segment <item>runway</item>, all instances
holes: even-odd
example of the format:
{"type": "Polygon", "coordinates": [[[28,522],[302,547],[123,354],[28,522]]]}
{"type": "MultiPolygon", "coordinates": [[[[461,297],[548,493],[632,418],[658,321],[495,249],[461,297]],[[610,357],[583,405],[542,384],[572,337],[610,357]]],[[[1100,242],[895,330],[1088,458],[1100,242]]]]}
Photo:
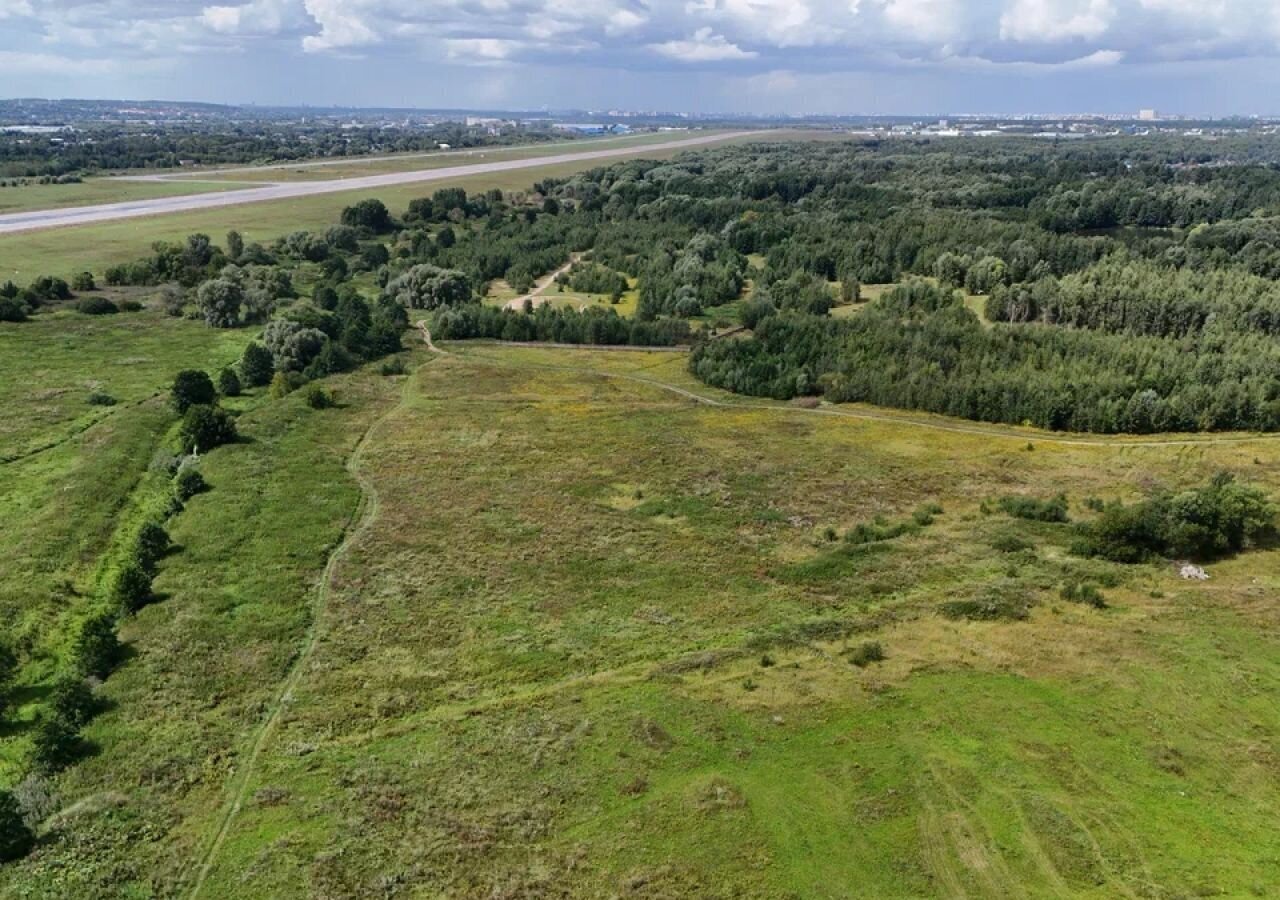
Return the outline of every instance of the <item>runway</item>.
{"type": "Polygon", "coordinates": [[[604,160],[621,157],[642,157],[647,153],[696,147],[750,135],[755,132],[743,131],[685,138],[668,142],[454,166],[340,179],[308,182],[269,183],[264,186],[231,191],[156,198],[80,207],[25,212],[0,215],[0,235],[38,231],[173,213],[203,210],[332,193],[379,189],[385,187],[437,181],[590,160],[604,160]]]}

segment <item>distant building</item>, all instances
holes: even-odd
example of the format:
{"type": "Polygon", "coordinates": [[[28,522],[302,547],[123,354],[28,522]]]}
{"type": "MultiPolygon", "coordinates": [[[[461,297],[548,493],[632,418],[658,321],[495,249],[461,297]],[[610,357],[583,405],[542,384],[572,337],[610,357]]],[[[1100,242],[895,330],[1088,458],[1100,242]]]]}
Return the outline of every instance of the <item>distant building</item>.
{"type": "Polygon", "coordinates": [[[1159,117],[1157,110],[1153,109],[1143,109],[1139,111],[1139,121],[1156,121],[1159,117]]]}

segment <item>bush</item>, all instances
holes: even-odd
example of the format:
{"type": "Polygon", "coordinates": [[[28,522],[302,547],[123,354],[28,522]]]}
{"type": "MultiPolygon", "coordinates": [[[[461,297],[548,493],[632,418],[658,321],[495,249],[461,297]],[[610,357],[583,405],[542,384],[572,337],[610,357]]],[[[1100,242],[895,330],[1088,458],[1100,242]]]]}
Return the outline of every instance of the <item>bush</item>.
{"type": "Polygon", "coordinates": [[[1004,532],[994,536],[990,541],[990,546],[999,553],[1019,553],[1033,550],[1035,545],[1019,536],[1010,532],[1004,532]]]}
{"type": "Polygon", "coordinates": [[[242,386],[239,377],[233,368],[229,367],[225,367],[219,372],[217,388],[220,394],[225,397],[236,397],[240,395],[242,390],[242,386]]]}
{"type": "Polygon", "coordinates": [[[203,405],[210,405],[216,402],[217,394],[212,381],[206,372],[198,370],[184,370],[176,375],[171,391],[172,404],[179,415],[184,415],[192,406],[203,405]]]}
{"type": "Polygon", "coordinates": [[[1160,492],[1143,501],[1127,506],[1118,502],[1108,505],[1096,521],[1083,527],[1073,550],[1081,555],[1099,557],[1121,563],[1135,563],[1162,556],[1209,560],[1239,552],[1274,536],[1276,509],[1260,490],[1237,482],[1229,473],[1221,473],[1206,486],[1179,493],[1160,492]]]}
{"type": "Polygon", "coordinates": [[[882,646],[879,642],[868,641],[846,652],[846,656],[853,665],[862,668],[872,663],[882,661],[885,657],[882,646]]]}
{"type": "Polygon", "coordinates": [[[238,434],[234,420],[225,410],[214,406],[204,404],[192,406],[187,410],[180,427],[178,437],[181,450],[187,453],[197,453],[202,449],[206,451],[237,440],[238,434]]]}
{"type": "Polygon", "coordinates": [[[49,707],[54,717],[66,722],[76,728],[81,728],[90,721],[97,710],[97,702],[88,681],[84,677],[73,674],[63,674],[55,681],[49,696],[49,707]]]}
{"type": "Polygon", "coordinates": [[[0,862],[10,862],[24,857],[35,844],[35,836],[24,820],[18,802],[10,791],[0,791],[0,862]]]}
{"type": "Polygon", "coordinates": [[[247,346],[241,358],[239,365],[240,374],[247,384],[254,387],[264,386],[271,382],[274,371],[274,364],[271,352],[261,344],[254,342],[247,346]]]}
{"type": "Polygon", "coordinates": [[[403,360],[398,356],[384,362],[380,369],[380,374],[385,377],[402,375],[406,374],[407,369],[403,360]]]}
{"type": "Polygon", "coordinates": [[[132,613],[145,606],[151,596],[151,584],[152,578],[147,569],[139,560],[131,559],[120,566],[113,575],[110,584],[108,595],[112,603],[123,612],[132,613]]]}
{"type": "Polygon", "coordinates": [[[141,302],[134,300],[123,300],[118,305],[119,310],[122,312],[137,312],[143,310],[144,306],[141,302]]]}
{"type": "Polygon", "coordinates": [[[940,611],[949,618],[979,621],[1011,621],[1024,620],[1030,616],[1031,601],[1026,589],[1015,583],[1004,583],[992,586],[978,597],[954,600],[941,604],[940,611]]]}
{"type": "Polygon", "coordinates": [[[104,609],[89,616],[80,622],[72,642],[72,662],[75,670],[82,675],[105,678],[122,658],[123,650],[116,633],[116,612],[104,609]]]}
{"type": "Polygon", "coordinates": [[[317,384],[310,384],[307,388],[305,392],[304,398],[308,406],[313,409],[320,410],[330,408],[335,405],[335,400],[332,393],[317,384]]]}
{"type": "Polygon", "coordinates": [[[1064,494],[1048,500],[1022,496],[1012,495],[1001,498],[998,504],[1000,509],[1008,515],[1017,518],[1042,522],[1063,523],[1068,521],[1068,501],[1064,494]]]}
{"type": "Polygon", "coordinates": [[[216,278],[201,284],[196,295],[197,305],[206,323],[211,327],[230,328],[237,326],[240,322],[241,309],[244,303],[244,288],[239,281],[229,278],[216,278]]]}
{"type": "Polygon", "coordinates": [[[275,399],[283,398],[305,384],[305,379],[300,373],[292,372],[277,372],[272,378],[269,391],[270,396],[275,399]]]}
{"type": "Polygon", "coordinates": [[[1097,586],[1090,583],[1077,580],[1066,582],[1060,589],[1060,597],[1065,601],[1084,604],[1099,609],[1103,609],[1107,607],[1105,599],[1097,586]]]}
{"type": "Polygon", "coordinates": [[[32,768],[39,772],[48,774],[62,770],[72,763],[81,755],[82,741],[77,729],[71,724],[56,716],[46,715],[38,720],[32,732],[32,747],[31,754],[32,768]]]}
{"type": "Polygon", "coordinates": [[[24,322],[27,318],[27,309],[26,304],[16,298],[0,297],[0,322],[24,322]]]}
{"type": "Polygon", "coordinates": [[[88,315],[105,315],[118,313],[119,309],[114,303],[102,296],[94,296],[92,297],[85,297],[78,300],[75,307],[78,312],[88,315]]]}
{"type": "Polygon", "coordinates": [[[87,403],[92,406],[110,407],[116,405],[117,401],[114,397],[104,392],[98,391],[92,391],[87,398],[87,403]]]}
{"type": "Polygon", "coordinates": [[[183,466],[177,473],[174,480],[175,496],[180,502],[185,502],[195,495],[202,493],[208,489],[207,482],[198,470],[190,466],[183,466]]]}
{"type": "Polygon", "coordinates": [[[96,290],[96,285],[92,273],[86,271],[80,273],[73,277],[71,284],[72,289],[77,292],[88,292],[96,290]]]}
{"type": "Polygon", "coordinates": [[[135,545],[138,563],[145,571],[153,573],[157,564],[171,548],[171,538],[163,526],[153,521],[148,521],[142,526],[137,537],[135,545]]]}

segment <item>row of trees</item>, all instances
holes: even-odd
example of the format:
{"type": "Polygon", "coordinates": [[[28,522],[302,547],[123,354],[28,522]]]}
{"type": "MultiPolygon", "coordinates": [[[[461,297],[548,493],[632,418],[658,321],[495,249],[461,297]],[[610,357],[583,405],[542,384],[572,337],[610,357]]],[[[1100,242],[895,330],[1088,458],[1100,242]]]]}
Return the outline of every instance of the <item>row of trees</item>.
{"type": "Polygon", "coordinates": [[[672,346],[689,343],[691,332],[686,322],[666,317],[656,321],[634,320],[621,317],[610,307],[589,307],[581,311],[544,304],[531,313],[477,304],[441,309],[432,317],[430,327],[434,337],[452,340],[484,338],[508,341],[530,341],[593,345],[645,346],[672,346]]]}

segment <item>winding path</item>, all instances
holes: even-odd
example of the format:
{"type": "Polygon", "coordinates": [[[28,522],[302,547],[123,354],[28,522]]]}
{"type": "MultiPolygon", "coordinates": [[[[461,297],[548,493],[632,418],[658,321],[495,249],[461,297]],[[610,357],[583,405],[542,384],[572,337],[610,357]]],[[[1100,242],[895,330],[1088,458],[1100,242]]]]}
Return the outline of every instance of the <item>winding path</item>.
{"type": "Polygon", "coordinates": [[[313,601],[310,622],[299,651],[292,665],[254,738],[248,755],[239,767],[230,799],[215,834],[200,858],[199,866],[189,897],[193,899],[199,896],[216,861],[220,850],[247,798],[260,757],[292,698],[317,645],[320,622],[331,597],[338,567],[350,549],[376,519],[380,509],[380,499],[372,479],[364,472],[361,462],[374,434],[404,406],[412,379],[406,379],[398,402],[365,430],[346,462],[345,468],[357,481],[361,490],[361,498],[345,529],[341,540],[329,556],[313,601]]]}

